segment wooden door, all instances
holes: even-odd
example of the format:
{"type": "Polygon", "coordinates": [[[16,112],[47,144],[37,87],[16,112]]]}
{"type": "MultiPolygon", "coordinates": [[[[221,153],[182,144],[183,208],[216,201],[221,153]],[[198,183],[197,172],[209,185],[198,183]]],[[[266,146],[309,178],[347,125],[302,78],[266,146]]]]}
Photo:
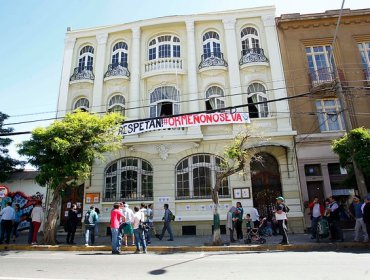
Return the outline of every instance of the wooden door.
{"type": "Polygon", "coordinates": [[[309,200],[309,202],[312,202],[314,198],[314,197],[318,197],[320,202],[322,203],[324,200],[325,199],[324,194],[323,182],[321,181],[314,181],[310,182],[307,182],[307,188],[309,200]]]}
{"type": "Polygon", "coordinates": [[[78,215],[79,221],[78,226],[80,226],[82,217],[83,207],[84,183],[76,187],[70,188],[68,188],[62,195],[62,199],[60,224],[62,227],[66,223],[68,215],[68,212],[71,208],[72,204],[77,204],[78,215]]]}

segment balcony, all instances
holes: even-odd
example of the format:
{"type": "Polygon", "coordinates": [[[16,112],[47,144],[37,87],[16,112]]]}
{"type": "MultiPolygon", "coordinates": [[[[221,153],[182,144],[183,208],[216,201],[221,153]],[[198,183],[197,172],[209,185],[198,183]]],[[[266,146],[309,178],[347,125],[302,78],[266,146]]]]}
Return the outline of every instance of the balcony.
{"type": "Polygon", "coordinates": [[[130,197],[118,197],[115,196],[111,197],[103,197],[103,202],[109,202],[126,201],[153,201],[153,197],[138,196],[130,197]]]}
{"type": "Polygon", "coordinates": [[[268,66],[269,61],[267,57],[265,56],[264,51],[262,48],[251,48],[243,50],[242,50],[241,54],[241,58],[239,62],[240,67],[246,66],[263,65],[268,66]]]}
{"type": "Polygon", "coordinates": [[[224,56],[222,52],[209,52],[211,53],[206,53],[201,56],[201,62],[198,67],[199,70],[210,69],[214,68],[219,69],[221,68],[225,70],[228,66],[228,63],[225,61],[224,56]]]}
{"type": "Polygon", "coordinates": [[[142,75],[145,77],[161,74],[185,74],[183,70],[183,62],[181,58],[175,58],[169,57],[167,58],[161,58],[148,61],[145,64],[145,73],[142,75]]]}
{"type": "Polygon", "coordinates": [[[130,73],[128,69],[128,63],[126,62],[122,63],[108,64],[108,69],[104,76],[104,80],[106,80],[116,78],[123,78],[127,79],[130,77],[130,73]]]}
{"type": "Polygon", "coordinates": [[[325,67],[327,68],[323,68],[309,72],[309,78],[311,85],[311,92],[316,92],[324,90],[328,88],[331,89],[332,87],[335,83],[335,75],[333,69],[330,67],[325,67]]]}
{"type": "Polygon", "coordinates": [[[78,82],[82,81],[83,82],[87,82],[85,81],[92,83],[92,82],[95,78],[95,77],[93,73],[93,68],[90,66],[87,66],[83,67],[75,67],[72,75],[70,78],[70,82],[78,82]]]}
{"type": "Polygon", "coordinates": [[[363,68],[364,82],[365,87],[369,87],[370,85],[370,66],[364,69],[363,68]]]}

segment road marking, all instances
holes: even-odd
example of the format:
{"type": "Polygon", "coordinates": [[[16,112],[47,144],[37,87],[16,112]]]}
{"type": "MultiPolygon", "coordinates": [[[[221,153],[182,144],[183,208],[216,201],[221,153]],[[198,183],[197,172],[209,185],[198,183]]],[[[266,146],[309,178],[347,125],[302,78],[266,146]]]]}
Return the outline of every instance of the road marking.
{"type": "Polygon", "coordinates": [[[61,278],[42,278],[38,277],[34,278],[24,277],[26,278],[22,277],[1,277],[0,275],[0,280],[82,280],[80,279],[75,279],[67,278],[69,279],[61,278]]]}

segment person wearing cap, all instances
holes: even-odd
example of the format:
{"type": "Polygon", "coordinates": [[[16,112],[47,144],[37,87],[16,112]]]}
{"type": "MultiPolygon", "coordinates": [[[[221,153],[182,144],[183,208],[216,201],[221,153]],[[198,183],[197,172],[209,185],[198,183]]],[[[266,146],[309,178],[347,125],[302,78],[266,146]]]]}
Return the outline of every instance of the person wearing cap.
{"type": "Polygon", "coordinates": [[[367,233],[366,226],[363,220],[363,216],[362,207],[364,203],[361,202],[359,197],[354,195],[353,200],[353,201],[349,208],[351,217],[352,217],[356,220],[355,227],[355,232],[354,241],[359,243],[360,239],[360,233],[362,230],[363,240],[364,242],[368,242],[369,238],[367,233]]]}
{"type": "Polygon", "coordinates": [[[276,206],[275,211],[274,211],[277,222],[278,222],[279,230],[281,233],[283,237],[282,241],[279,243],[282,245],[289,245],[287,233],[286,221],[287,219],[287,209],[285,205],[284,204],[284,198],[280,196],[276,198],[277,205],[276,203],[276,206]]]}
{"type": "Polygon", "coordinates": [[[368,236],[370,237],[370,195],[368,195],[365,200],[365,203],[363,209],[363,220],[366,226],[368,236]]]}

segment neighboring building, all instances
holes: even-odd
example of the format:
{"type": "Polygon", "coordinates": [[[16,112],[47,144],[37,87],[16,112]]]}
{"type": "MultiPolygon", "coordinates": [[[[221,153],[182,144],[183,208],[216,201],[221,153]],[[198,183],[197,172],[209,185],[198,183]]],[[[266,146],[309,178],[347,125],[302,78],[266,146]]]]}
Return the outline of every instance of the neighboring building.
{"type": "MultiPolygon", "coordinates": [[[[203,111],[286,97],[284,78],[275,23],[275,7],[256,8],[186,16],[173,16],[144,20],[125,24],[71,31],[66,34],[63,66],[58,106],[58,117],[78,108],[95,113],[118,111],[132,120],[203,111]]],[[[211,234],[212,210],[211,189],[217,172],[221,170],[220,161],[225,147],[243,129],[243,125],[226,124],[197,126],[146,132],[125,137],[122,148],[119,152],[108,154],[105,162],[95,161],[91,179],[64,200],[61,212],[65,213],[66,203],[84,199],[83,203],[95,203],[101,210],[101,226],[107,226],[113,201],[127,201],[134,206],[142,202],[154,203],[155,219],[160,222],[163,212],[163,204],[168,202],[176,217],[174,228],[176,234],[211,234]]],[[[291,209],[289,226],[295,231],[303,231],[303,220],[294,146],[294,132],[291,127],[288,101],[279,101],[249,107],[250,122],[258,131],[255,136],[263,134],[269,140],[260,142],[256,136],[248,142],[249,147],[256,147],[256,152],[264,158],[264,164],[251,163],[244,177],[233,175],[225,182],[220,192],[221,218],[225,219],[228,208],[239,200],[247,210],[255,204],[265,215],[278,194],[284,195],[291,209]],[[236,198],[243,194],[244,198],[236,198]]],[[[248,107],[237,109],[248,113],[248,107]]]]}
{"type": "Polygon", "coordinates": [[[344,9],[335,45],[331,47],[339,13],[338,9],[322,13],[302,15],[298,14],[286,14],[276,19],[288,92],[288,96],[294,96],[298,94],[308,92],[313,93],[309,97],[292,99],[290,105],[293,128],[299,133],[296,137],[296,146],[303,200],[311,200],[317,195],[322,199],[331,195],[342,195],[344,199],[354,193],[356,187],[352,185],[342,185],[347,173],[345,169],[340,168],[338,156],[332,152],[330,145],[332,140],[343,136],[345,129],[339,101],[336,95],[332,57],[338,69],[340,79],[343,86],[353,127],[365,126],[369,128],[370,99],[369,94],[369,88],[363,88],[369,85],[370,77],[370,9],[358,10],[344,9]]]}

